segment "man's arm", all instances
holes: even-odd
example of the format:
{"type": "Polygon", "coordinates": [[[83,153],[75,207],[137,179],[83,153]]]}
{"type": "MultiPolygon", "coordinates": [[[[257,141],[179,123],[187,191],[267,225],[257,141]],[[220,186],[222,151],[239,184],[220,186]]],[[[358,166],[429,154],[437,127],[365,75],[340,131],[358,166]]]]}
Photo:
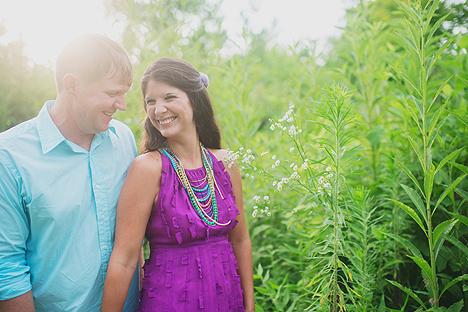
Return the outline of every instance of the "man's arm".
{"type": "Polygon", "coordinates": [[[30,290],[29,292],[14,298],[2,301],[0,301],[0,312],[35,312],[34,304],[33,299],[32,293],[30,290]]]}
{"type": "Polygon", "coordinates": [[[33,297],[31,291],[30,272],[30,268],[26,262],[25,251],[26,253],[26,242],[29,235],[29,226],[28,217],[24,208],[21,193],[22,184],[20,176],[13,165],[6,162],[6,158],[0,154],[0,219],[2,224],[0,227],[0,311],[30,311],[34,311],[33,297]],[[28,310],[28,306],[33,309],[28,310]]]}

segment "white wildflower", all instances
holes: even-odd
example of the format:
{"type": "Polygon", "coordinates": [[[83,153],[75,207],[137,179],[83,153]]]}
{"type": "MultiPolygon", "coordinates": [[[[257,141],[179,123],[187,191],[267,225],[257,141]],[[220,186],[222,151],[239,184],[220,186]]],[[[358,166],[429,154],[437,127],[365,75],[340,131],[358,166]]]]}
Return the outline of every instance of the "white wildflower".
{"type": "Polygon", "coordinates": [[[329,165],[326,169],[327,172],[330,172],[332,169],[329,165]]]}
{"type": "Polygon", "coordinates": [[[301,166],[302,169],[307,169],[308,167],[308,165],[305,161],[301,166]]]}
{"type": "Polygon", "coordinates": [[[272,158],[274,161],[276,159],[276,155],[273,155],[272,158]]]}
{"type": "Polygon", "coordinates": [[[293,147],[292,147],[288,150],[291,152],[293,152],[295,148],[293,147]]]}
{"type": "Polygon", "coordinates": [[[275,166],[279,166],[280,162],[280,160],[276,160],[275,165],[275,166]]]}
{"type": "Polygon", "coordinates": [[[269,200],[269,197],[265,195],[263,199],[266,201],[269,200]]]}
{"type": "Polygon", "coordinates": [[[275,128],[276,127],[272,124],[270,127],[271,130],[273,131],[275,128]]]}

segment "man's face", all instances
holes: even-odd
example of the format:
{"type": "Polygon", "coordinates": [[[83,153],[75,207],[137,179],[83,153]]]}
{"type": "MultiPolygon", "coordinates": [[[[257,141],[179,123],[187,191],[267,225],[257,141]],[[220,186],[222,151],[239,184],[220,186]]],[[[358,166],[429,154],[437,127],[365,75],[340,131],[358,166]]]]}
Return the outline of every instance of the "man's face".
{"type": "Polygon", "coordinates": [[[112,120],[114,113],[118,110],[124,111],[126,109],[125,100],[125,93],[129,90],[130,86],[123,84],[118,79],[112,78],[106,78],[90,84],[79,84],[76,89],[76,95],[75,102],[72,109],[72,117],[80,132],[85,135],[89,135],[99,133],[108,130],[110,121],[112,120]]]}

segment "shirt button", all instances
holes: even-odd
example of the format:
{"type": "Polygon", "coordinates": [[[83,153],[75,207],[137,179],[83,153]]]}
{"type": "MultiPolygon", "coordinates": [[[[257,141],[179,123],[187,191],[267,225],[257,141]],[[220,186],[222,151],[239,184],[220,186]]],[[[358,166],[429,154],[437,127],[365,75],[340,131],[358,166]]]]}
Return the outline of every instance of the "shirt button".
{"type": "Polygon", "coordinates": [[[95,185],[96,189],[99,189],[99,185],[97,184],[95,185]]]}
{"type": "Polygon", "coordinates": [[[105,215],[102,215],[101,218],[104,219],[105,217],[105,215]]]}
{"type": "Polygon", "coordinates": [[[103,249],[106,249],[107,251],[108,247],[107,245],[103,247],[105,248],[103,249]]]}

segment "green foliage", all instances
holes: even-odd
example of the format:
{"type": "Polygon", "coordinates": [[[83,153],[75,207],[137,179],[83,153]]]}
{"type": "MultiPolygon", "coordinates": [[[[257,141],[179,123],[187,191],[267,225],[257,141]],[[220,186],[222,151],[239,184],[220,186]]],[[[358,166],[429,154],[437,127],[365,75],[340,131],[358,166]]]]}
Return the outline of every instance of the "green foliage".
{"type": "MultiPolygon", "coordinates": [[[[0,66],[1,70],[0,81],[0,132],[8,129],[26,120],[36,116],[44,103],[55,98],[55,87],[53,73],[50,69],[40,65],[30,64],[30,60],[24,55],[23,51],[25,44],[22,40],[17,40],[4,45],[0,44],[0,66]]],[[[6,29],[3,23],[0,23],[0,37],[6,33],[6,29]]]]}

